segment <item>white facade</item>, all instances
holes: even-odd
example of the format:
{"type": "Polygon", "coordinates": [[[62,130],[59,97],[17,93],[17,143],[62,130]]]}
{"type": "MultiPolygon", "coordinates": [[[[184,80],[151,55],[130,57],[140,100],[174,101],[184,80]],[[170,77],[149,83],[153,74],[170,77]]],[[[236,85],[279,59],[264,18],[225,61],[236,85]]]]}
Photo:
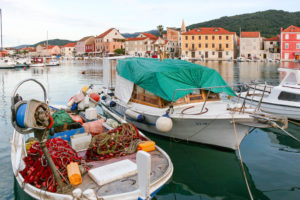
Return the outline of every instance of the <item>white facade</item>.
{"type": "Polygon", "coordinates": [[[69,58],[74,57],[74,53],[75,47],[64,47],[61,49],[62,55],[62,56],[67,57],[69,58]]]}
{"type": "Polygon", "coordinates": [[[242,57],[254,59],[255,58],[260,59],[264,56],[262,56],[263,52],[262,48],[263,42],[261,37],[260,36],[258,37],[241,37],[240,40],[240,56],[242,57]]]}

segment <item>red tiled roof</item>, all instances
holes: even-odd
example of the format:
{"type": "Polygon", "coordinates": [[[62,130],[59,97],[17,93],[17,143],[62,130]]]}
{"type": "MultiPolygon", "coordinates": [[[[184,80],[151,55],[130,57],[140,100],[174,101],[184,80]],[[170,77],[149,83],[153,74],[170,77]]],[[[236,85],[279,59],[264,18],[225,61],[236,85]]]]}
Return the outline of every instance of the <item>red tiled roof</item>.
{"type": "Polygon", "coordinates": [[[282,31],[285,32],[300,32],[300,27],[299,27],[292,25],[290,26],[284,30],[282,31]]]}
{"type": "Polygon", "coordinates": [[[141,37],[139,38],[127,38],[126,41],[131,41],[144,40],[149,38],[147,37],[141,37]]]}
{"type": "Polygon", "coordinates": [[[260,32],[241,32],[241,37],[244,38],[255,38],[260,36],[260,32]]]}
{"type": "Polygon", "coordinates": [[[231,32],[223,28],[219,27],[207,27],[209,28],[205,27],[206,28],[199,27],[183,33],[182,35],[199,35],[206,34],[204,35],[215,34],[235,34],[235,32],[231,32]]]}
{"type": "Polygon", "coordinates": [[[264,41],[280,41],[280,38],[278,36],[274,36],[270,38],[265,38],[264,41]]]}
{"type": "Polygon", "coordinates": [[[143,35],[151,39],[152,40],[158,39],[157,38],[157,37],[150,33],[142,33],[143,35]]]}
{"type": "Polygon", "coordinates": [[[115,28],[110,28],[110,29],[106,31],[95,38],[103,38],[104,37],[114,29],[115,28]]]}
{"type": "Polygon", "coordinates": [[[64,47],[75,47],[75,43],[69,43],[63,46],[64,47]]]}
{"type": "Polygon", "coordinates": [[[57,45],[52,45],[48,46],[48,49],[51,49],[55,47],[57,45]]]}

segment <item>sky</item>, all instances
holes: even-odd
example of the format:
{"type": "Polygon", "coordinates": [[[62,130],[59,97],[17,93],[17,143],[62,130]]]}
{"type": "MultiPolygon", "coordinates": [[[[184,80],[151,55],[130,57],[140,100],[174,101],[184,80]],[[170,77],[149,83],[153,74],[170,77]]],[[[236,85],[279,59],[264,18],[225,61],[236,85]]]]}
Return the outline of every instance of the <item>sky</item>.
{"type": "Polygon", "coordinates": [[[166,27],[180,27],[183,19],[186,25],[202,22],[222,17],[267,10],[272,9],[283,10],[293,12],[300,11],[299,0],[194,0],[97,0],[0,0],[0,9],[2,9],[3,35],[3,43],[4,47],[16,46],[23,44],[33,44],[41,41],[46,40],[48,31],[48,39],[61,39],[78,40],[85,36],[94,35],[98,35],[112,27],[117,28],[122,33],[129,33],[146,31],[155,29],[160,24],[166,27]]]}

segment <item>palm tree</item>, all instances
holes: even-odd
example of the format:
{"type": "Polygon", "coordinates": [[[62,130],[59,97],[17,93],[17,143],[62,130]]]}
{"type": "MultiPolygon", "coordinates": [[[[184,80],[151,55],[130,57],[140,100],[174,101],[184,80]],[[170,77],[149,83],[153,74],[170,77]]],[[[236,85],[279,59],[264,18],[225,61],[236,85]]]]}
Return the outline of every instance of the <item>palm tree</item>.
{"type": "Polygon", "coordinates": [[[162,25],[158,25],[157,28],[159,33],[159,37],[162,37],[164,27],[162,25]]]}

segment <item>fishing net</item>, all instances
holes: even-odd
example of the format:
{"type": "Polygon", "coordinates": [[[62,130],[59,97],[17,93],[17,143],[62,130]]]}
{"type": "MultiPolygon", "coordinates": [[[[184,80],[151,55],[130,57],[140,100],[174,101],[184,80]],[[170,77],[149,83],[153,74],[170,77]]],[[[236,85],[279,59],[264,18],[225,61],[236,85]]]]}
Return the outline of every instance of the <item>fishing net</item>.
{"type": "Polygon", "coordinates": [[[86,161],[91,161],[102,160],[118,156],[126,156],[124,155],[135,153],[137,149],[138,144],[145,140],[144,138],[140,136],[137,128],[133,125],[128,123],[124,123],[114,129],[110,130],[107,132],[101,133],[93,137],[88,150],[87,149],[86,157],[87,157],[86,161]]]}
{"type": "MultiPolygon", "coordinates": [[[[24,179],[24,183],[29,183],[40,189],[47,190],[51,192],[56,192],[57,183],[56,183],[51,170],[43,153],[39,142],[35,142],[35,143],[31,145],[30,149],[28,150],[27,155],[24,160],[26,166],[24,170],[20,172],[24,179]]],[[[47,141],[46,145],[59,173],[61,177],[63,182],[69,185],[69,182],[67,172],[67,165],[71,162],[77,162],[79,165],[81,162],[81,157],[78,156],[75,150],[74,150],[68,145],[67,141],[59,138],[55,138],[47,141]]]]}

